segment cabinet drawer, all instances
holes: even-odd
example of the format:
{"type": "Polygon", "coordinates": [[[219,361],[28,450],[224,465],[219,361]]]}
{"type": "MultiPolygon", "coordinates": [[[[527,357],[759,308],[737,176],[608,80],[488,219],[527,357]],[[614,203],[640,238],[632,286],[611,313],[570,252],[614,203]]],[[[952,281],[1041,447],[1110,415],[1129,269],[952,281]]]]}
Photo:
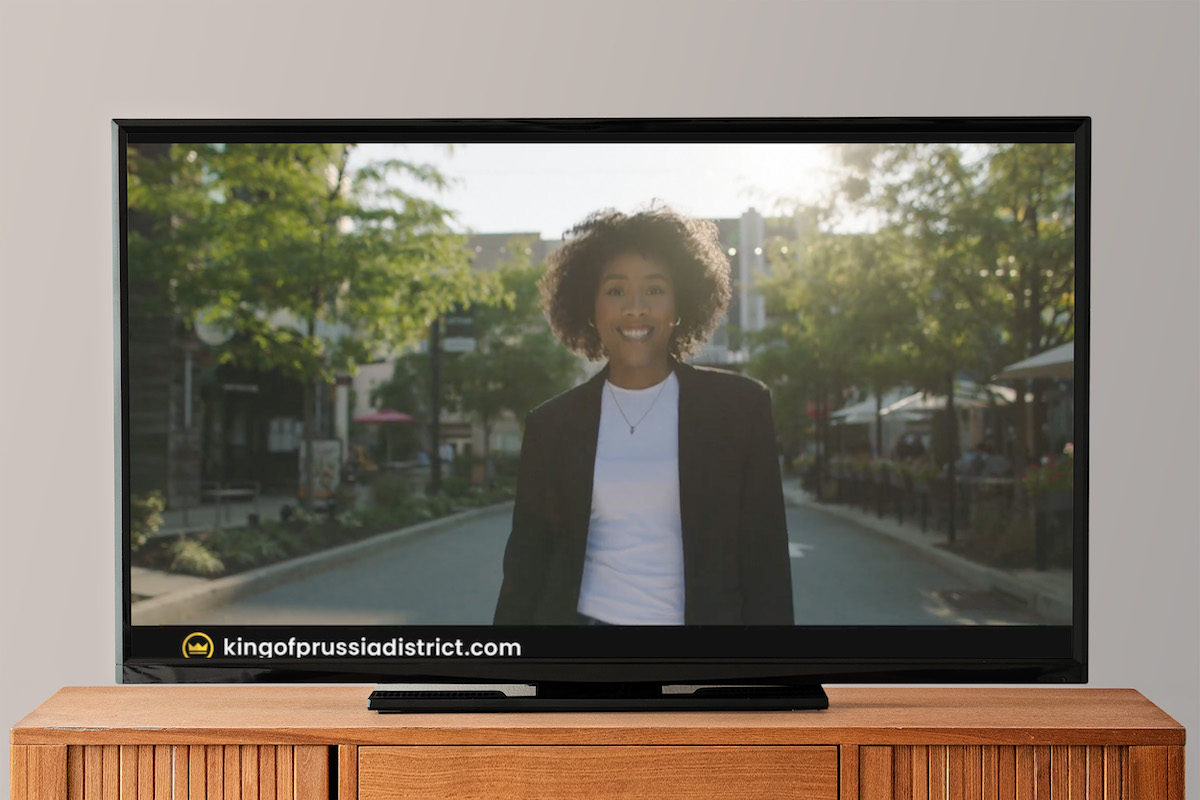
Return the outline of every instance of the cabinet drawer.
{"type": "Polygon", "coordinates": [[[657,800],[792,798],[807,800],[838,800],[838,747],[831,746],[366,746],[359,748],[359,800],[396,800],[431,797],[462,798],[650,798],[657,800]]]}

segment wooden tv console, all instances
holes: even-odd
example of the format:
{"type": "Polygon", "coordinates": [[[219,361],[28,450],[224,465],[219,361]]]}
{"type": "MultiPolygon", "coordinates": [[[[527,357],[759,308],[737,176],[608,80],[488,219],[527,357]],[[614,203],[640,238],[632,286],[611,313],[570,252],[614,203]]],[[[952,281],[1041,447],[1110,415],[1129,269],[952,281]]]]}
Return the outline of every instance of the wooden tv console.
{"type": "Polygon", "coordinates": [[[11,800],[390,800],[440,798],[740,798],[957,800],[961,798],[1183,800],[1184,731],[1180,725],[1135,691],[1076,688],[829,688],[830,709],[804,712],[687,712],[381,715],[366,710],[368,687],[241,686],[128,686],[62,689],[14,727],[11,734],[11,800]]]}

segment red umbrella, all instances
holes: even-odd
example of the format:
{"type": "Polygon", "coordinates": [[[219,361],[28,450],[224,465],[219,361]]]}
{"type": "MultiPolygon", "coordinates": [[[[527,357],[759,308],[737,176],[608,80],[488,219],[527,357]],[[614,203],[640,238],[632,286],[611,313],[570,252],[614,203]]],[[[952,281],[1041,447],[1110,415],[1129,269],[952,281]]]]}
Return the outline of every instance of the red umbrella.
{"type": "MultiPolygon", "coordinates": [[[[419,422],[416,418],[408,414],[390,409],[380,409],[380,410],[355,417],[353,421],[360,424],[411,424],[419,422]]],[[[386,456],[387,461],[391,462],[391,442],[389,436],[385,436],[386,456]]]]}
{"type": "Polygon", "coordinates": [[[415,423],[419,421],[409,414],[389,409],[382,409],[377,411],[358,416],[352,420],[356,423],[366,424],[373,423],[379,423],[383,424],[392,423],[415,423]]]}

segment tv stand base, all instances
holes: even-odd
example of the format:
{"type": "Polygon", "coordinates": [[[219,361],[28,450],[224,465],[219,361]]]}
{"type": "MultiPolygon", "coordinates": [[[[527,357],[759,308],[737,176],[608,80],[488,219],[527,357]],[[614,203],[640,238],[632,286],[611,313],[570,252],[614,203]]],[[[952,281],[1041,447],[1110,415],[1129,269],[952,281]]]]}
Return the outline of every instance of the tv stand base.
{"type": "Polygon", "coordinates": [[[661,800],[899,800],[1098,798],[1109,800],[1184,800],[1184,728],[1135,691],[1081,688],[828,688],[830,708],[818,714],[779,711],[510,714],[476,713],[377,714],[366,709],[366,686],[149,686],[65,688],[11,729],[11,800],[393,800],[410,797],[630,800],[651,797],[661,800]]]}
{"type": "Polygon", "coordinates": [[[649,683],[544,683],[536,685],[536,693],[510,695],[499,689],[431,689],[375,690],[369,696],[367,709],[386,713],[461,712],[677,711],[728,711],[741,710],[774,711],[820,710],[829,708],[828,696],[820,685],[778,686],[726,686],[672,687],[649,683]]]}

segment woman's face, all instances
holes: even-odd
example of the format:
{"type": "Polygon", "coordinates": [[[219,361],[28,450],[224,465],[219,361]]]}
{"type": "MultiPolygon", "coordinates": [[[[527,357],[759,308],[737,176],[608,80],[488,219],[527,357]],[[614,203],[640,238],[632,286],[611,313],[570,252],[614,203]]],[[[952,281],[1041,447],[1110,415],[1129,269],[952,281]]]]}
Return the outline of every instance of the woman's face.
{"type": "Polygon", "coordinates": [[[610,377],[616,384],[634,388],[648,386],[664,379],[669,372],[669,349],[676,319],[675,295],[672,277],[664,265],[635,253],[617,256],[602,268],[595,303],[594,322],[609,358],[610,377]]]}

